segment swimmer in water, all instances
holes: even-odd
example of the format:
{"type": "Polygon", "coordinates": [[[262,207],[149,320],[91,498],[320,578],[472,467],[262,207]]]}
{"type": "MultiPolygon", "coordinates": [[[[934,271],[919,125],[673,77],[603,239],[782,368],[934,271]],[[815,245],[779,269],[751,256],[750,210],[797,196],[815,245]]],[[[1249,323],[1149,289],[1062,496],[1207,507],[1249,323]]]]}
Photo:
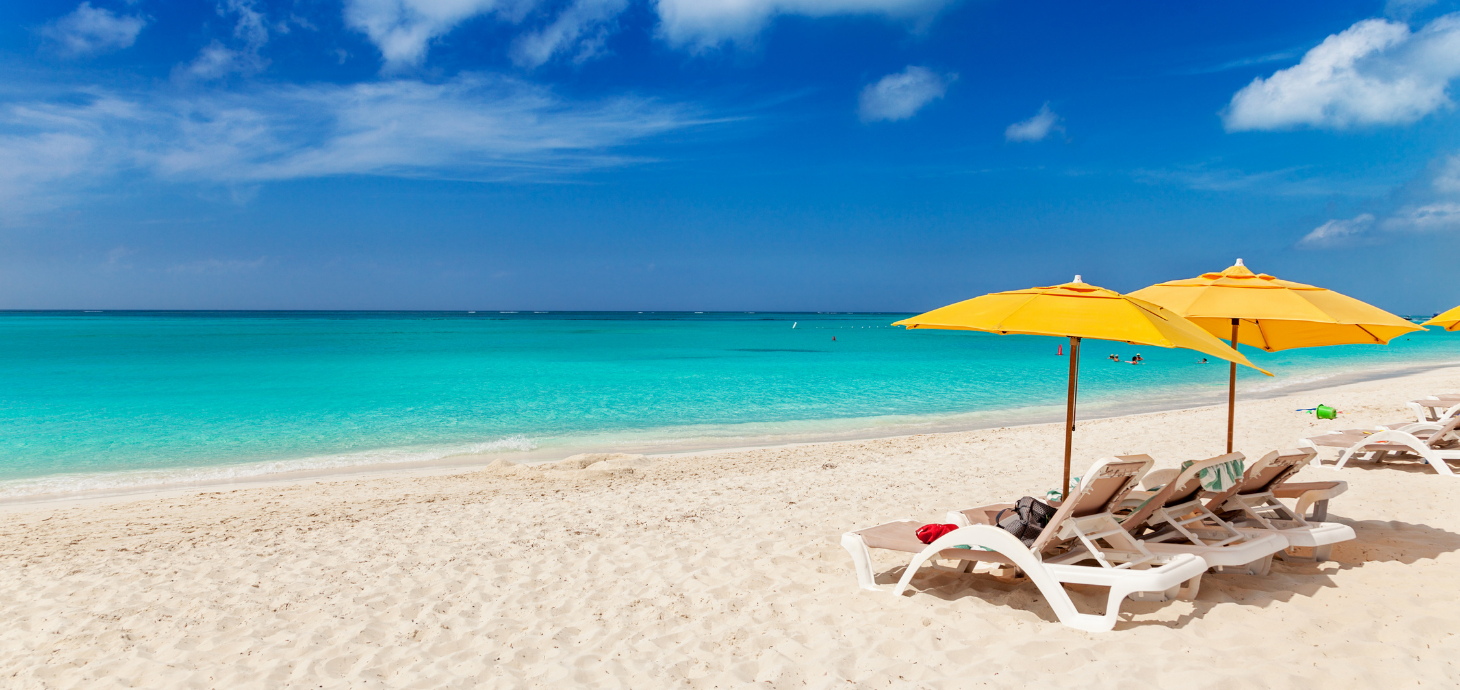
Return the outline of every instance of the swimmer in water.
{"type": "Polygon", "coordinates": [[[1202,364],[1208,363],[1208,360],[1206,358],[1202,358],[1197,362],[1200,363],[1204,363],[1202,364]]]}
{"type": "Polygon", "coordinates": [[[1116,354],[1111,354],[1108,358],[1109,360],[1117,362],[1122,362],[1121,358],[1116,354]]]}
{"type": "Polygon", "coordinates": [[[1131,363],[1136,364],[1143,362],[1142,356],[1137,352],[1132,358],[1131,363]]]}

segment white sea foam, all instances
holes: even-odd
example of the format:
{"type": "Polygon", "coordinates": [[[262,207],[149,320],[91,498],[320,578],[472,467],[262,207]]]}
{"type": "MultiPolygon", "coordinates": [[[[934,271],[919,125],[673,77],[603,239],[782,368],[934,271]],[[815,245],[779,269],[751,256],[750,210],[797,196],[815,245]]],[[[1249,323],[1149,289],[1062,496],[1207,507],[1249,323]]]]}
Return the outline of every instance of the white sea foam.
{"type": "Polygon", "coordinates": [[[12,500],[56,494],[102,494],[125,493],[170,487],[224,484],[291,473],[308,473],[385,466],[426,464],[446,460],[532,451],[538,447],[534,441],[523,435],[514,435],[492,441],[429,449],[385,449],[291,459],[215,466],[165,468],[130,471],[62,474],[0,482],[0,500],[12,500]]]}
{"type": "Polygon", "coordinates": [[[1347,371],[1331,371],[1323,374],[1314,374],[1306,376],[1282,377],[1276,377],[1272,379],[1240,387],[1244,393],[1261,393],[1310,384],[1329,379],[1348,373],[1347,371]]]}

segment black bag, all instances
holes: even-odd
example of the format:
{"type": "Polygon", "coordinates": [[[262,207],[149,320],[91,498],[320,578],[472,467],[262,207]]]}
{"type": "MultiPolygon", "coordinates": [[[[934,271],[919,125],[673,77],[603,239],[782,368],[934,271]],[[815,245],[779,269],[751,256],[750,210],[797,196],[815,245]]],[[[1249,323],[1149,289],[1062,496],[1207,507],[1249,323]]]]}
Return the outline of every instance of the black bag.
{"type": "Polygon", "coordinates": [[[999,527],[1009,532],[1019,539],[1026,547],[1030,547],[1056,512],[1055,508],[1032,497],[1026,496],[1019,499],[1013,508],[1000,511],[996,516],[995,521],[999,527]]]}

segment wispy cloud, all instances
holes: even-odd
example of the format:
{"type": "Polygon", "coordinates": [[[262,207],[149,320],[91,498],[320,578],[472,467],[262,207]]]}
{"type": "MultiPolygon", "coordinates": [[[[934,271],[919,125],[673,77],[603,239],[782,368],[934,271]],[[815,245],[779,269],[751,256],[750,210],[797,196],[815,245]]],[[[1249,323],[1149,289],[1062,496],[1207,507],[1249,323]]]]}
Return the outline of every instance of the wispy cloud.
{"type": "Polygon", "coordinates": [[[910,118],[932,101],[943,97],[949,85],[958,78],[956,74],[941,75],[921,66],[908,66],[905,70],[884,77],[862,89],[859,100],[859,115],[864,122],[893,121],[910,118]]]}
{"type": "MultiPolygon", "coordinates": [[[[513,25],[532,25],[537,17],[549,17],[545,23],[527,28],[516,37],[510,50],[514,63],[533,68],[561,55],[579,62],[600,54],[610,34],[617,29],[616,18],[628,8],[628,0],[372,0],[344,0],[345,24],[365,34],[380,52],[386,72],[396,73],[423,65],[432,45],[472,18],[489,17],[513,25]]],[[[653,0],[650,4],[658,15],[657,35],[671,46],[701,53],[729,43],[750,43],[778,14],[814,17],[861,14],[925,23],[954,0],[653,0]]]]}
{"type": "Polygon", "coordinates": [[[1305,54],[1299,64],[1254,81],[1235,94],[1222,117],[1228,131],[1282,129],[1303,126],[1342,128],[1363,125],[1389,125],[1409,123],[1452,104],[1447,91],[1450,82],[1460,75],[1460,13],[1438,17],[1415,33],[1404,23],[1375,19],[1360,21],[1341,33],[1330,36],[1305,54]]]}
{"type": "Polygon", "coordinates": [[[215,39],[204,47],[193,61],[177,68],[173,76],[185,79],[213,80],[232,74],[253,74],[263,71],[269,63],[260,53],[269,40],[269,34],[266,17],[257,7],[254,0],[225,0],[217,6],[218,16],[235,18],[233,40],[228,44],[215,39]]]}
{"type": "Polygon", "coordinates": [[[226,259],[212,258],[178,264],[169,267],[165,270],[170,273],[199,274],[234,274],[251,272],[263,267],[271,261],[268,256],[250,260],[226,259]]]}
{"type": "Polygon", "coordinates": [[[602,55],[611,24],[628,6],[627,0],[575,0],[546,26],[521,36],[513,43],[511,52],[514,63],[529,68],[541,66],[560,54],[573,53],[573,62],[582,62],[602,55]]]}
{"type": "Polygon", "coordinates": [[[107,9],[94,7],[88,2],[82,2],[75,10],[42,28],[40,34],[62,54],[74,57],[94,54],[127,48],[133,45],[137,37],[147,23],[146,19],[140,16],[119,15],[107,9]]]}
{"type": "Polygon", "coordinates": [[[1188,75],[1213,74],[1247,67],[1291,60],[1305,53],[1304,49],[1291,49],[1258,56],[1241,58],[1205,67],[1201,67],[1185,70],[1177,73],[1188,75]]]}
{"type": "Polygon", "coordinates": [[[1295,176],[1303,167],[1291,167],[1282,169],[1254,172],[1204,165],[1196,165],[1184,167],[1152,170],[1144,169],[1135,171],[1136,180],[1152,184],[1175,184],[1192,190],[1226,192],[1260,189],[1265,192],[1286,193],[1331,193],[1331,189],[1320,185],[1316,185],[1295,176]]]}
{"type": "Polygon", "coordinates": [[[1404,190],[1399,200],[1389,205],[1388,210],[1381,213],[1364,213],[1349,219],[1333,219],[1320,225],[1302,238],[1296,246],[1312,249],[1340,247],[1379,242],[1409,233],[1460,232],[1460,153],[1442,157],[1428,172],[1423,184],[1413,185],[1404,190]]]}
{"type": "Polygon", "coordinates": [[[1051,110],[1047,101],[1036,114],[1030,118],[1010,125],[1006,128],[1005,137],[1007,141],[1020,142],[1036,142],[1044,139],[1054,132],[1064,132],[1060,117],[1051,110]]]}
{"type": "Polygon", "coordinates": [[[860,14],[877,15],[900,19],[927,20],[949,4],[952,0],[737,0],[732,2],[699,0],[656,0],[655,4],[660,18],[660,33],[670,45],[697,50],[712,48],[727,42],[750,42],[776,15],[795,15],[813,17],[860,14]]]}
{"type": "Polygon", "coordinates": [[[323,85],[266,88],[237,93],[210,90],[166,98],[93,90],[52,100],[0,104],[0,197],[14,204],[56,196],[123,172],[141,172],[161,180],[246,185],[269,181],[351,174],[462,179],[549,178],[638,161],[622,148],[658,134],[707,122],[688,106],[630,97],[588,102],[569,101],[542,86],[504,77],[473,75],[438,84],[401,80],[343,86],[323,85]]]}
{"type": "Polygon", "coordinates": [[[1387,16],[1407,21],[1412,16],[1436,4],[1437,0],[1388,0],[1385,5],[1384,13],[1387,16]]]}
{"type": "MultiPolygon", "coordinates": [[[[424,60],[431,42],[448,33],[463,21],[479,15],[511,9],[507,3],[496,0],[344,0],[344,15],[347,25],[366,34],[380,51],[388,71],[418,65],[424,60]]],[[[518,16],[531,6],[531,2],[521,2],[518,16]]]]}
{"type": "Polygon", "coordinates": [[[1326,248],[1353,244],[1364,238],[1375,225],[1375,215],[1364,213],[1349,219],[1336,219],[1327,221],[1304,236],[1297,244],[1300,248],[1326,248]]]}

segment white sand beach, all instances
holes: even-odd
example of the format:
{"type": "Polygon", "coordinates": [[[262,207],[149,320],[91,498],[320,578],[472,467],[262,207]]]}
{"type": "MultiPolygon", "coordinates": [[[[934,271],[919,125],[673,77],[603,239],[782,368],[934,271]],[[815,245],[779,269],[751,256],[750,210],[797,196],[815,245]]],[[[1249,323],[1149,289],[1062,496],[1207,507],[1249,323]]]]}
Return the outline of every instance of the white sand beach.
{"type": "MultiPolygon", "coordinates": [[[[858,590],[841,533],[896,517],[940,523],[944,511],[1044,492],[1059,481],[1060,425],[1036,426],[656,458],[606,471],[493,468],[443,475],[352,478],[13,508],[0,514],[0,681],[6,688],[562,688],[959,688],[982,687],[1262,688],[1453,687],[1460,684],[1460,484],[1423,467],[1330,466],[1304,469],[1300,479],[1346,479],[1351,489],[1330,505],[1330,519],[1354,526],[1358,540],[1338,545],[1328,563],[1277,562],[1270,576],[1208,575],[1195,602],[1127,603],[1115,631],[1092,635],[1060,626],[1033,586],[976,575],[924,574],[904,597],[858,590]]],[[[1405,399],[1460,389],[1460,367],[1249,402],[1239,402],[1237,448],[1252,459],[1322,429],[1402,421],[1410,416],[1405,399]],[[1319,402],[1345,412],[1336,422],[1293,411],[1319,402]]],[[[1082,422],[1076,435],[1075,474],[1103,455],[1147,452],[1163,467],[1222,452],[1226,409],[1214,407],[1082,422]]],[[[905,559],[876,554],[883,583],[895,580],[905,559]]],[[[1076,592],[1077,604],[1099,611],[1103,595],[1076,592]]]]}

